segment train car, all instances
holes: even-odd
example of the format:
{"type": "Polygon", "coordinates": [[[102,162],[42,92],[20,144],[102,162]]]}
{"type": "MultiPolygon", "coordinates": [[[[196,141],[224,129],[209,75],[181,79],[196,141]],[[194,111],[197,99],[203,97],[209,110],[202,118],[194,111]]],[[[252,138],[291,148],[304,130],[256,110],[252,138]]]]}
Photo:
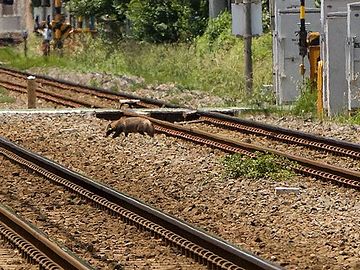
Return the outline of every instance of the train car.
{"type": "Polygon", "coordinates": [[[0,0],[0,44],[4,44],[21,42],[23,39],[23,34],[32,30],[33,25],[31,11],[31,0],[0,0]]]}

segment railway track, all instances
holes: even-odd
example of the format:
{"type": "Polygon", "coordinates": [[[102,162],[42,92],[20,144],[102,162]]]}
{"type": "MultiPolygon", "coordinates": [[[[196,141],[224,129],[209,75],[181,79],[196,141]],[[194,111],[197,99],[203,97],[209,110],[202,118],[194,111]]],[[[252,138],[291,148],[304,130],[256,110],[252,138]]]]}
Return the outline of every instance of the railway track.
{"type": "MultiPolygon", "coordinates": [[[[283,152],[262,146],[258,146],[250,143],[243,142],[227,137],[203,131],[195,128],[187,127],[148,117],[148,119],[154,123],[157,132],[162,133],[194,142],[207,145],[231,153],[237,153],[245,155],[252,158],[256,156],[256,152],[268,153],[283,157],[291,161],[292,162],[289,169],[291,169],[298,173],[343,185],[354,188],[360,189],[360,172],[351,170],[336,166],[316,161],[306,158],[283,152]]],[[[112,113],[108,116],[106,112],[100,112],[97,117],[108,119],[114,117],[112,113]]],[[[126,115],[130,116],[134,116],[137,114],[129,113],[123,113],[126,115]]]]}
{"type": "MultiPolygon", "coordinates": [[[[61,103],[62,96],[76,104],[76,106],[97,107],[112,107],[121,105],[121,100],[137,100],[132,104],[136,108],[178,108],[179,106],[174,105],[154,99],[144,98],[124,92],[115,92],[105,89],[97,87],[92,87],[50,77],[41,75],[36,75],[37,81],[41,86],[43,92],[50,95],[50,92],[56,92],[55,97],[51,101],[58,104],[67,105],[61,103]],[[82,96],[82,99],[86,99],[86,96],[92,96],[92,102],[85,102],[77,98],[73,98],[74,93],[82,96]],[[64,92],[61,94],[58,92],[64,92]],[[98,100],[104,100],[101,102],[98,100]]],[[[1,86],[13,91],[23,92],[26,88],[26,81],[28,76],[33,76],[33,74],[18,71],[10,68],[0,67],[0,78],[1,86]],[[9,77],[19,81],[16,83],[9,83],[9,77]]],[[[70,107],[74,106],[69,104],[70,107]]]]}
{"type": "Polygon", "coordinates": [[[26,259],[28,263],[39,265],[39,269],[44,270],[46,269],[53,270],[67,269],[72,270],[88,270],[92,269],[90,266],[85,264],[70,252],[66,251],[50,240],[40,231],[33,226],[17,216],[13,211],[3,205],[0,205],[0,234],[1,238],[19,250],[22,256],[26,259]]]}
{"type": "MultiPolygon", "coordinates": [[[[285,152],[267,148],[262,146],[257,146],[251,143],[242,142],[235,139],[231,139],[227,136],[223,136],[201,131],[197,128],[189,127],[188,128],[155,119],[151,119],[156,126],[157,131],[172,136],[211,146],[232,153],[240,153],[254,158],[256,152],[266,152],[285,157],[295,162],[291,164],[293,170],[304,175],[308,175],[328,181],[354,188],[359,189],[360,185],[359,181],[360,177],[359,172],[353,171],[339,166],[335,166],[293,155],[285,152]]],[[[218,127],[235,131],[239,131],[269,138],[291,144],[295,144],[338,155],[358,160],[359,156],[359,145],[307,134],[303,133],[247,121],[219,114],[201,112],[201,110],[195,118],[207,125],[214,125],[218,127]]],[[[68,104],[64,106],[76,107],[80,106],[91,107],[95,107],[93,103],[89,102],[89,104],[68,104]]],[[[110,117],[103,113],[98,117],[110,118],[115,116],[110,117]]],[[[70,101],[76,103],[74,96],[70,101]]]]}
{"type": "Polygon", "coordinates": [[[211,113],[200,111],[199,114],[200,115],[199,119],[205,123],[219,126],[225,129],[232,129],[244,133],[253,134],[257,136],[261,136],[291,144],[295,144],[311,148],[322,151],[324,151],[338,155],[350,157],[356,159],[360,159],[360,145],[358,144],[348,142],[325,137],[306,133],[265,124],[233,117],[217,113],[211,113]]]}
{"type": "MultiPolygon", "coordinates": [[[[235,130],[244,133],[248,133],[260,136],[265,136],[274,140],[286,142],[287,143],[300,145],[311,148],[353,158],[360,159],[360,145],[306,133],[241,119],[218,113],[208,112],[199,110],[197,118],[205,124],[210,124],[219,126],[225,129],[235,130]]],[[[50,77],[37,75],[39,82],[42,86],[48,86],[52,89],[70,90],[79,93],[89,95],[94,95],[100,98],[104,98],[108,101],[114,101],[116,106],[123,98],[127,99],[140,100],[134,107],[147,108],[178,108],[178,106],[151,99],[144,98],[126,93],[114,93],[108,90],[100,88],[86,86],[62,80],[57,80],[50,77]]],[[[41,88],[40,93],[39,97],[65,106],[75,107],[106,108],[111,107],[112,103],[100,104],[96,104],[96,102],[87,102],[80,99],[46,90],[41,88]]],[[[27,76],[33,75],[25,72],[21,72],[8,68],[0,67],[0,72],[25,81],[27,76]]],[[[3,78],[0,85],[10,90],[26,93],[26,85],[13,83],[9,82],[3,78]]]]}
{"type": "Polygon", "coordinates": [[[282,269],[282,268],[263,260],[258,257],[231,245],[189,225],[164,214],[134,199],[78,174],[51,161],[22,148],[4,139],[0,139],[0,153],[7,158],[26,167],[30,170],[35,172],[77,194],[88,201],[92,201],[98,208],[103,210],[131,225],[135,225],[139,229],[150,232],[154,236],[161,239],[171,246],[176,247],[184,254],[194,259],[201,264],[205,265],[210,269],[282,269]]]}
{"type": "MultiPolygon", "coordinates": [[[[288,153],[264,146],[256,145],[239,141],[235,139],[231,139],[224,136],[203,132],[194,128],[184,129],[179,125],[158,121],[152,117],[151,119],[154,123],[158,123],[157,128],[158,132],[165,133],[169,135],[183,138],[199,143],[203,143],[229,152],[240,153],[253,157],[255,156],[254,151],[270,153],[281,156],[298,163],[290,168],[299,173],[312,176],[359,189],[359,172],[329,164],[324,163],[288,153]]],[[[280,141],[289,144],[294,144],[319,151],[326,152],[336,155],[343,156],[357,160],[360,158],[360,145],[356,144],[324,137],[291,130],[245,120],[216,113],[197,111],[197,119],[207,125],[214,125],[226,130],[232,130],[238,132],[251,134],[276,141],[280,141]]],[[[96,105],[90,102],[85,102],[79,99],[71,98],[40,89],[40,95],[52,95],[51,99],[55,99],[67,106],[73,107],[86,106],[84,107],[106,108],[101,105],[96,105]]],[[[92,93],[97,92],[109,94],[105,89],[90,88],[48,78],[40,75],[40,79],[53,86],[64,83],[66,89],[68,86],[87,89],[82,93],[92,93]]],[[[22,73],[9,69],[0,68],[0,72],[25,79],[28,73],[22,73]]],[[[0,85],[16,88],[20,89],[21,86],[2,81],[0,85]]],[[[107,119],[113,118],[114,114],[101,113],[98,117],[103,117],[107,119]]],[[[155,103],[164,107],[169,105],[160,102],[151,100],[152,107],[155,103]]],[[[142,98],[135,96],[130,96],[140,100],[142,98]]],[[[336,159],[333,163],[337,163],[336,159]]]]}

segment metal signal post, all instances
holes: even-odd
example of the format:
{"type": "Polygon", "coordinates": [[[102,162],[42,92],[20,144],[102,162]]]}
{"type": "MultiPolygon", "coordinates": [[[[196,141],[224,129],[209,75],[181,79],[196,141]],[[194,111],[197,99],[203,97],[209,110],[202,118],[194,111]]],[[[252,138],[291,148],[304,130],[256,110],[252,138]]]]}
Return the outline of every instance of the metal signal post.
{"type": "Polygon", "coordinates": [[[305,22],[305,0],[299,0],[301,1],[300,10],[300,22],[299,41],[299,54],[302,58],[302,61],[300,65],[300,72],[303,77],[303,81],[304,80],[305,70],[304,59],[307,54],[307,32],[305,22]]]}

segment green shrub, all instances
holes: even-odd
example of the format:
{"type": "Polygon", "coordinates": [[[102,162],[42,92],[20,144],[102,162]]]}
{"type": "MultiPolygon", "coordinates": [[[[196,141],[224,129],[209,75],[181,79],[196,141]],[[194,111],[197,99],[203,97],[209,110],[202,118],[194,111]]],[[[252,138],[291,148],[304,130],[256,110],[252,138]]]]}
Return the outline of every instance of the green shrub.
{"type": "Polygon", "coordinates": [[[237,42],[237,38],[232,35],[231,29],[232,21],[230,12],[225,11],[216,18],[209,20],[208,25],[203,35],[197,39],[196,43],[198,50],[203,52],[210,51],[215,51],[219,49],[228,49],[232,47],[237,42]]]}
{"type": "Polygon", "coordinates": [[[187,40],[193,36],[193,26],[196,22],[191,22],[192,16],[192,10],[187,0],[171,0],[167,1],[159,0],[132,0],[128,7],[127,16],[131,23],[131,34],[137,39],[155,43],[162,42],[174,42],[187,40]]]}
{"type": "Polygon", "coordinates": [[[262,0],[262,15],[263,31],[266,33],[270,31],[271,29],[271,18],[268,3],[270,2],[266,0],[262,0]]]}
{"type": "Polygon", "coordinates": [[[246,156],[238,154],[229,155],[225,157],[223,162],[225,169],[227,175],[232,178],[237,178],[242,176],[253,179],[268,178],[286,179],[294,175],[293,171],[287,168],[291,163],[286,159],[269,154],[263,154],[257,153],[257,158],[250,158],[246,156]]]}

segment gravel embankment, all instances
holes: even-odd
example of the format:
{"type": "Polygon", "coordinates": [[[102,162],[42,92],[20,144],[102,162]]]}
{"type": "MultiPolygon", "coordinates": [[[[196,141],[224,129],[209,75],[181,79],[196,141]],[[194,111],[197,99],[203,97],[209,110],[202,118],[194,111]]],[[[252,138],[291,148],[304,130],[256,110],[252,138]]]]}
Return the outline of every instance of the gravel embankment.
{"type": "Polygon", "coordinates": [[[48,235],[72,251],[98,269],[109,269],[113,270],[128,269],[206,269],[206,267],[196,264],[192,260],[172,251],[169,247],[164,246],[161,240],[152,238],[150,233],[140,233],[135,227],[124,224],[118,217],[114,217],[91,206],[90,203],[72,194],[61,187],[52,184],[40,176],[28,172],[19,166],[0,156],[1,167],[0,172],[2,176],[0,180],[1,185],[0,202],[9,206],[27,220],[34,224],[48,235]]]}
{"type": "MultiPolygon", "coordinates": [[[[37,83],[38,90],[46,93],[44,94],[51,94],[60,95],[70,99],[76,101],[84,102],[93,105],[90,107],[105,108],[120,108],[120,98],[116,99],[117,100],[112,100],[87,93],[82,92],[75,87],[71,88],[58,88],[60,87],[44,84],[42,84],[40,80],[37,83]]],[[[25,87],[27,86],[26,82],[21,78],[15,78],[10,75],[2,74],[2,80],[15,82],[17,84],[21,85],[25,87]]],[[[38,101],[42,101],[44,100],[38,97],[38,101]]],[[[127,99],[126,97],[122,99],[127,99]]],[[[26,94],[23,95],[26,97],[26,94]]]]}
{"type": "Polygon", "coordinates": [[[22,145],[78,171],[127,193],[186,221],[197,225],[261,256],[279,263],[289,269],[359,269],[360,265],[360,192],[300,176],[282,182],[272,179],[251,180],[242,178],[230,179],[226,177],[221,163],[224,153],[180,140],[159,135],[154,138],[144,137],[138,134],[130,134],[127,139],[120,138],[116,139],[104,138],[104,133],[107,122],[89,116],[2,116],[0,118],[0,134],[22,145]],[[302,187],[301,195],[275,195],[274,188],[278,186],[302,187]]]}

